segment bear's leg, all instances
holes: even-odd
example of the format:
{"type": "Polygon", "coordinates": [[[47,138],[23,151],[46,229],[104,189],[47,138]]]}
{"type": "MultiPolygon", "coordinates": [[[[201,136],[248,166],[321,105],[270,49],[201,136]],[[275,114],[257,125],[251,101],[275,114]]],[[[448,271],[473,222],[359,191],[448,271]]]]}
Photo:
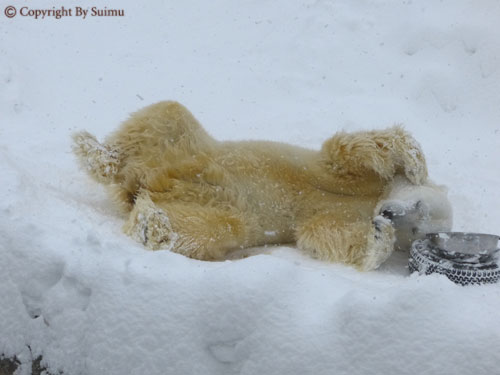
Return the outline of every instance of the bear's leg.
{"type": "Polygon", "coordinates": [[[142,191],[136,201],[134,207],[124,227],[124,231],[133,238],[152,250],[167,249],[199,260],[221,260],[229,251],[239,248],[250,246],[254,238],[253,233],[257,224],[253,224],[236,210],[223,209],[215,207],[208,207],[190,202],[171,202],[167,203],[153,202],[148,193],[142,191]]]}
{"type": "Polygon", "coordinates": [[[378,215],[371,221],[359,221],[342,223],[336,222],[334,217],[328,214],[318,214],[299,226],[296,233],[298,247],[318,259],[348,264],[365,271],[376,269],[389,257],[393,250],[395,238],[393,229],[390,220],[378,215]]]}
{"type": "Polygon", "coordinates": [[[94,136],[85,131],[77,133],[73,136],[74,143],[73,150],[84,168],[99,182],[107,184],[114,182],[119,172],[123,170],[119,183],[128,179],[129,175],[136,175],[138,170],[162,167],[166,161],[175,162],[179,157],[183,157],[201,152],[207,152],[215,141],[208,135],[190,112],[183,106],[175,101],[158,102],[135,113],[102,143],[98,142],[94,136]]]}
{"type": "Polygon", "coordinates": [[[106,143],[121,151],[127,159],[127,163],[139,162],[150,167],[156,166],[156,161],[160,162],[179,154],[186,155],[209,150],[214,141],[205,131],[193,115],[182,105],[173,101],[163,101],[146,107],[132,114],[129,119],[122,123],[118,129],[107,138],[106,143]]]}
{"type": "Polygon", "coordinates": [[[98,142],[96,138],[87,132],[80,132],[73,136],[74,141],[73,150],[83,168],[92,177],[99,182],[111,186],[115,201],[127,211],[131,210],[136,195],[141,188],[148,189],[147,182],[153,178],[161,168],[177,167],[180,162],[195,157],[196,162],[201,163],[205,155],[209,153],[216,141],[209,136],[190,112],[178,102],[166,101],[154,104],[144,108],[135,113],[102,143],[98,142]]]}
{"type": "Polygon", "coordinates": [[[351,133],[340,132],[324,143],[322,149],[322,154],[334,173],[341,175],[363,176],[368,171],[372,171],[385,179],[390,179],[397,173],[403,173],[414,184],[420,185],[425,182],[427,175],[427,168],[425,158],[418,142],[399,125],[385,130],[366,131],[351,133]]]}

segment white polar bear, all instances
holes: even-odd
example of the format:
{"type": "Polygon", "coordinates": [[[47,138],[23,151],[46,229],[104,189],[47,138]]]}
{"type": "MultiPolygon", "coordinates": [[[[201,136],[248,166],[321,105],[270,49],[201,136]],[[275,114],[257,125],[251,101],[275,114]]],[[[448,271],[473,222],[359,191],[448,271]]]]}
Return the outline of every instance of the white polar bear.
{"type": "Polygon", "coordinates": [[[74,151],[84,168],[93,178],[109,187],[114,199],[130,215],[124,227],[125,232],[152,250],[167,249],[201,260],[221,260],[232,250],[269,244],[296,242],[299,248],[319,259],[352,265],[361,270],[373,270],[386,260],[395,248],[408,248],[411,241],[430,231],[447,231],[451,229],[451,208],[444,189],[428,182],[425,159],[419,145],[408,133],[398,126],[384,130],[350,133],[340,132],[325,142],[319,152],[281,143],[257,141],[221,142],[210,137],[187,109],[176,102],[160,102],[136,112],[101,145],[90,133],[82,132],[74,135],[74,151]]]}

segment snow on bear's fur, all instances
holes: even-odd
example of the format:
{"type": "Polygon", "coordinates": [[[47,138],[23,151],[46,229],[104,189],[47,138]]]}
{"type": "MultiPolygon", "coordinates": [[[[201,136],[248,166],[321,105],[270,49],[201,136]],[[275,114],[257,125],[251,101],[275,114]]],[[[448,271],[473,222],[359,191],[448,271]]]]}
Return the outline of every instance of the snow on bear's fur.
{"type": "Polygon", "coordinates": [[[319,152],[281,143],[260,141],[221,142],[212,138],[185,107],[175,102],[160,102],[134,113],[101,145],[91,133],[83,132],[74,135],[74,150],[82,165],[95,180],[108,186],[116,203],[130,214],[123,230],[151,250],[166,249],[200,260],[221,260],[232,250],[269,244],[296,242],[298,247],[315,258],[352,265],[362,270],[375,269],[388,258],[394,248],[408,248],[411,241],[422,236],[425,232],[451,229],[451,209],[444,189],[429,182],[424,156],[418,144],[405,130],[397,126],[384,130],[351,133],[339,132],[325,142],[319,152]]]}

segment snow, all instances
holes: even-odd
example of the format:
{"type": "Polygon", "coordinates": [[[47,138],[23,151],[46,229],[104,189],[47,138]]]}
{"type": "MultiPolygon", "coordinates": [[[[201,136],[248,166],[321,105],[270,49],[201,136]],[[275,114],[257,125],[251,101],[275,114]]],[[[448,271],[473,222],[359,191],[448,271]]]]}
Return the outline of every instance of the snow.
{"type": "MultiPolygon", "coordinates": [[[[454,230],[500,234],[500,176],[497,171],[500,158],[500,47],[498,40],[500,5],[497,1],[317,1],[150,1],[110,0],[107,9],[124,9],[125,17],[5,18],[0,22],[0,256],[0,353],[20,360],[19,374],[30,374],[30,360],[42,354],[44,367],[67,374],[430,374],[495,374],[500,362],[500,285],[459,287],[440,275],[408,275],[406,253],[395,253],[379,270],[363,274],[349,267],[313,261],[291,246],[252,249],[227,262],[201,262],[168,252],[149,252],[121,232],[124,218],[111,203],[105,191],[80,171],[70,150],[71,133],[84,129],[102,139],[133,111],[158,100],[175,99],[186,105],[217,139],[270,139],[318,149],[335,131],[381,128],[400,122],[418,139],[428,159],[430,174],[437,183],[447,185],[454,210],[454,230]]],[[[44,0],[24,5],[47,10],[61,5],[44,0]]]]}

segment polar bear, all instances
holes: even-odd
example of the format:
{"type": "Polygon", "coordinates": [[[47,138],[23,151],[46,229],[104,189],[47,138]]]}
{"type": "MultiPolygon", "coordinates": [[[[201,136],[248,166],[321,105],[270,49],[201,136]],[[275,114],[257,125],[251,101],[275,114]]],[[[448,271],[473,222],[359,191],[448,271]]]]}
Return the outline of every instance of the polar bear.
{"type": "Polygon", "coordinates": [[[428,231],[451,230],[451,208],[446,196],[446,191],[428,180],[426,162],[419,144],[401,127],[351,133],[339,132],[325,142],[319,152],[277,142],[255,141],[218,141],[211,137],[185,107],[173,100],[151,105],[133,114],[103,144],[87,132],[75,133],[73,149],[83,168],[97,181],[108,186],[114,201],[129,215],[123,231],[152,250],[166,249],[200,260],[222,260],[232,250],[269,244],[297,243],[298,248],[321,260],[344,263],[365,271],[375,269],[386,260],[395,248],[408,248],[410,242],[428,231]]]}

